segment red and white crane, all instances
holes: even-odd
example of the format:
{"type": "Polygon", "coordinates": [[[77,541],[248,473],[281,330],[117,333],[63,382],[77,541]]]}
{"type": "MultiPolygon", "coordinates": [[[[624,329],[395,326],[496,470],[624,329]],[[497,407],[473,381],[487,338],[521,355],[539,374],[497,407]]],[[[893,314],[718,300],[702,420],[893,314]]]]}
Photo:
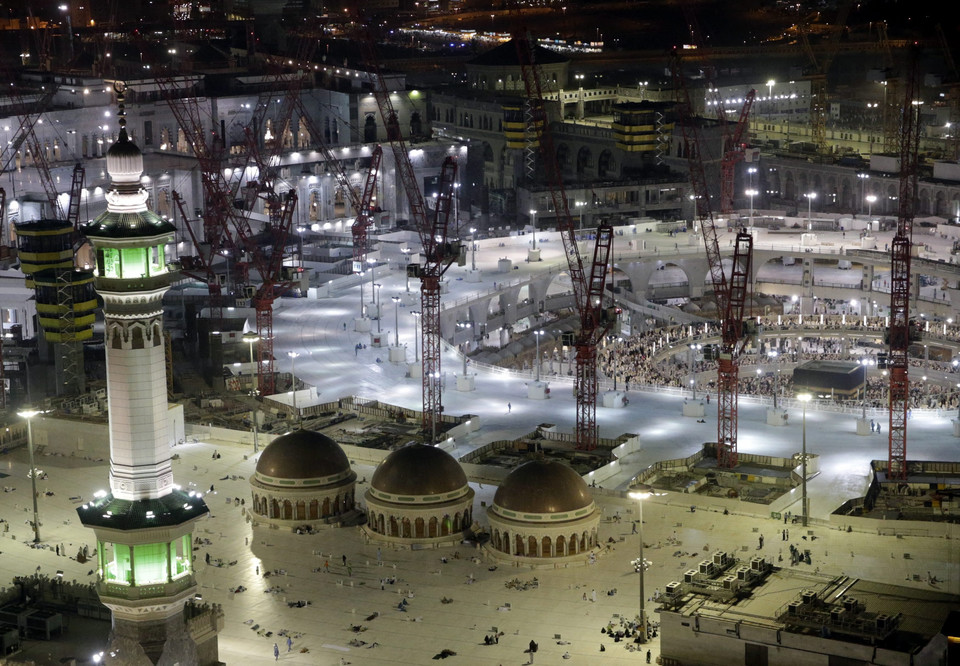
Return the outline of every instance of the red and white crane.
{"type": "Polygon", "coordinates": [[[393,152],[397,176],[407,197],[411,216],[422,246],[422,264],[408,266],[408,276],[421,279],[422,419],[423,434],[431,444],[435,443],[442,417],[440,321],[440,283],[443,275],[454,261],[463,262],[464,253],[455,230],[450,229],[450,216],[454,207],[455,185],[457,169],[456,161],[451,157],[446,158],[441,169],[441,180],[433,214],[430,218],[400,127],[398,116],[377,59],[372,36],[361,40],[367,65],[373,75],[373,93],[393,152]]]}
{"type": "Polygon", "coordinates": [[[918,193],[918,165],[919,143],[922,128],[919,118],[920,103],[917,58],[914,54],[906,83],[900,126],[900,169],[897,229],[891,245],[891,293],[890,322],[887,338],[889,349],[889,376],[888,479],[907,479],[907,419],[909,408],[909,346],[919,335],[910,319],[910,298],[912,233],[918,193]]]}
{"type": "Polygon", "coordinates": [[[524,30],[516,33],[514,37],[524,82],[530,120],[538,141],[546,184],[550,192],[557,227],[562,239],[573,290],[575,306],[579,317],[580,329],[575,340],[575,381],[576,415],[575,436],[576,448],[589,451],[597,448],[599,436],[596,420],[597,383],[597,346],[615,319],[602,308],[608,266],[613,242],[613,231],[611,225],[603,224],[598,225],[592,263],[586,271],[577,243],[576,229],[570,212],[546,114],[541,84],[542,74],[536,59],[536,50],[528,32],[524,30]]]}
{"type": "Polygon", "coordinates": [[[721,340],[718,364],[718,414],[717,457],[719,466],[728,468],[737,466],[739,356],[745,341],[744,318],[752,259],[752,236],[744,231],[737,232],[735,241],[733,261],[729,277],[724,272],[716,228],[710,203],[710,194],[703,165],[702,142],[697,122],[694,118],[689,92],[683,74],[679,55],[675,52],[670,62],[677,99],[677,112],[687,158],[697,217],[702,232],[721,325],[721,340]]]}

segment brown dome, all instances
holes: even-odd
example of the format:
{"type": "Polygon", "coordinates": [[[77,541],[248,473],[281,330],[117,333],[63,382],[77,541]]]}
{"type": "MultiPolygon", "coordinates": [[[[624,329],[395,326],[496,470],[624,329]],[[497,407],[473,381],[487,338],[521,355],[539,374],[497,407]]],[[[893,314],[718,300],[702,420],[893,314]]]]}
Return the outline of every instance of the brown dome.
{"type": "Polygon", "coordinates": [[[495,494],[493,502],[495,506],[514,512],[549,514],[564,513],[588,507],[593,503],[593,498],[585,481],[570,467],[563,463],[554,461],[534,460],[520,465],[508,475],[495,494]]]}
{"type": "Polygon", "coordinates": [[[460,465],[452,456],[441,449],[421,444],[415,444],[394,451],[379,464],[374,473],[371,482],[371,489],[392,495],[416,495],[420,496],[446,494],[461,489],[467,485],[467,478],[460,465]]]}
{"type": "Polygon", "coordinates": [[[349,460],[339,445],[332,439],[321,433],[301,429],[279,436],[265,448],[257,463],[256,474],[275,479],[310,479],[334,476],[350,470],[349,460]]]}

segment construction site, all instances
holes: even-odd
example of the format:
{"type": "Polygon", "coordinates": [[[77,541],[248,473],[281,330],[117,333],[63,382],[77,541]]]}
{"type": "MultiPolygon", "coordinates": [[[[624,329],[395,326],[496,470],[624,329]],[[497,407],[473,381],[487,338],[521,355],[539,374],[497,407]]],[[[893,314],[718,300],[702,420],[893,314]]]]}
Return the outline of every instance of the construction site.
{"type": "MultiPolygon", "coordinates": [[[[334,659],[341,642],[314,629],[250,632],[228,606],[249,586],[284,595],[279,613],[310,605],[267,575],[326,573],[339,547],[347,579],[360,567],[372,591],[371,543],[402,559],[410,577],[427,571],[424,551],[461,545],[494,583],[498,565],[550,571],[572,591],[567,566],[612,583],[616,544],[639,540],[639,592],[602,633],[665,664],[732,663],[694,657],[680,639],[693,609],[710,606],[720,627],[762,589],[785,591],[783,554],[713,555],[721,570],[682,572],[691,553],[677,549],[678,568],[659,561],[666,597],[644,594],[642,499],[666,514],[708,512],[788,539],[787,516],[811,542],[847,533],[923,539],[928,576],[896,570],[912,587],[934,586],[938,610],[921,626],[848,604],[849,616],[874,623],[871,631],[831,616],[820,654],[845,655],[844,641],[881,644],[895,664],[918,657],[952,659],[959,620],[946,609],[960,590],[956,554],[944,555],[938,541],[959,538],[955,441],[960,435],[960,162],[960,90],[950,31],[936,24],[905,30],[847,0],[828,9],[772,7],[741,17],[758,35],[742,45],[726,35],[712,3],[652,11],[645,27],[624,25],[637,11],[617,4],[595,25],[587,8],[487,10],[463,6],[385,7],[323,15],[309,3],[161,3],[163,7],[121,7],[115,0],[100,6],[29,7],[0,21],[7,39],[0,60],[9,85],[0,98],[0,342],[3,452],[34,498],[2,505],[11,538],[42,553],[44,572],[2,570],[25,579],[0,595],[4,646],[50,639],[57,622],[33,612],[93,613],[113,619],[97,653],[73,663],[216,665],[256,652],[279,661],[281,635],[290,660],[334,659]],[[47,569],[68,553],[41,513],[56,514],[73,552],[89,532],[95,553],[64,565],[82,603],[51,604],[47,569]],[[277,533],[312,539],[299,562],[270,552],[277,533]],[[214,503],[225,484],[235,523],[213,538],[214,503]],[[217,588],[215,568],[247,565],[242,584],[217,588]],[[65,487],[107,467],[110,490],[65,487]],[[25,604],[28,587],[47,600],[38,611],[25,604]],[[619,531],[623,513],[637,509],[631,533],[619,531]],[[644,51],[625,46],[660,30],[644,51]],[[52,468],[55,489],[36,490],[52,468]]],[[[849,568],[823,554],[824,579],[802,609],[842,607],[849,568]]],[[[718,655],[747,653],[745,664],[765,663],[770,637],[760,631],[757,648],[716,640],[718,655]]],[[[771,625],[799,635],[810,627],[784,608],[761,610],[771,625]]],[[[575,648],[556,633],[556,657],[596,658],[579,628],[575,648]]],[[[389,663],[375,645],[349,642],[356,663],[389,663]]],[[[863,562],[862,573],[889,583],[882,563],[863,562]]],[[[714,526],[699,523],[689,537],[700,546],[714,526]]],[[[811,565],[811,558],[791,545],[791,566],[811,565]]],[[[381,644],[404,646],[401,630],[381,644]]],[[[656,524],[659,549],[670,524],[656,524]]]]}

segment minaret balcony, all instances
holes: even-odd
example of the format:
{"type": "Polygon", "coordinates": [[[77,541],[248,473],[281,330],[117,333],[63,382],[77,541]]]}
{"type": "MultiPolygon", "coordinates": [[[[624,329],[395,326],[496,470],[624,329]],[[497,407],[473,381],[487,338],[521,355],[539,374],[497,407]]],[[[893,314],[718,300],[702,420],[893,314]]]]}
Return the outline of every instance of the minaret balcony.
{"type": "Polygon", "coordinates": [[[176,597],[196,584],[194,579],[190,574],[185,574],[167,583],[136,585],[130,585],[113,581],[98,581],[97,590],[102,600],[107,601],[105,598],[121,599],[130,601],[137,600],[176,597]]]}
{"type": "Polygon", "coordinates": [[[159,275],[124,278],[116,278],[96,277],[96,289],[102,295],[111,293],[144,292],[151,292],[169,288],[170,284],[180,277],[176,272],[167,272],[159,275]]]}

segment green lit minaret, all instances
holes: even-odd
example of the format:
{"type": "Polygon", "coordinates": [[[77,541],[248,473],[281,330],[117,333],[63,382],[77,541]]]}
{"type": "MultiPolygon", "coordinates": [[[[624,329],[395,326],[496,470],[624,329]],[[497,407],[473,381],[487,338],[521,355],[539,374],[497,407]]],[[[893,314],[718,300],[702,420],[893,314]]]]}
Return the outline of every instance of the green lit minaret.
{"type": "Polygon", "coordinates": [[[107,154],[107,169],[111,178],[107,211],[81,228],[96,252],[95,291],[103,298],[110,437],[110,489],[77,509],[82,523],[95,531],[97,540],[97,588],[101,601],[112,611],[112,628],[103,663],[128,666],[217,665],[218,611],[211,623],[193,623],[207,626],[201,637],[192,635],[185,618],[185,606],[196,594],[192,549],[192,530],[209,511],[199,494],[183,492],[173,482],[168,415],[162,298],[178,273],[166,262],[165,247],[174,240],[174,227],[146,208],[148,194],[141,188],[142,154],[126,133],[122,89],[118,88],[120,135],[107,154]]]}

